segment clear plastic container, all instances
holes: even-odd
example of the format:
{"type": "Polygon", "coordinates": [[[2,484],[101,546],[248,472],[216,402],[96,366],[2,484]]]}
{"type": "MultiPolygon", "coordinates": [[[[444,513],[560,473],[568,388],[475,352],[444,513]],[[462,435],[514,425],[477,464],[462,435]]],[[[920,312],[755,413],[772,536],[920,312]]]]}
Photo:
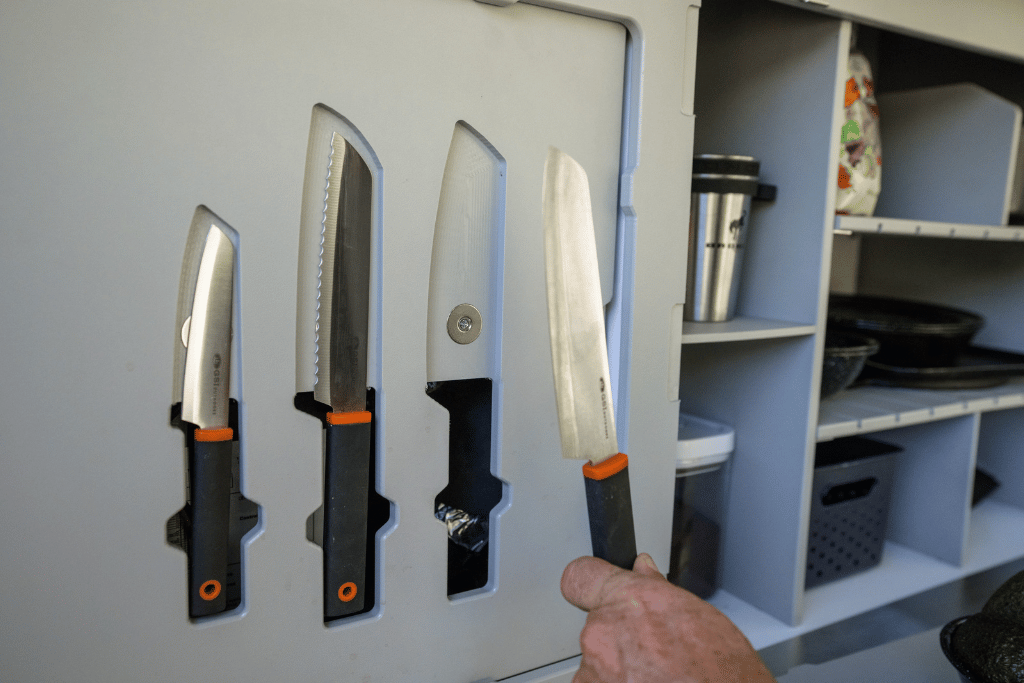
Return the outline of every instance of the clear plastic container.
{"type": "Polygon", "coordinates": [[[731,454],[734,448],[734,432],[730,427],[692,416],[680,414],[671,555],[668,577],[670,581],[702,598],[707,598],[716,591],[719,585],[718,559],[731,454]]]}

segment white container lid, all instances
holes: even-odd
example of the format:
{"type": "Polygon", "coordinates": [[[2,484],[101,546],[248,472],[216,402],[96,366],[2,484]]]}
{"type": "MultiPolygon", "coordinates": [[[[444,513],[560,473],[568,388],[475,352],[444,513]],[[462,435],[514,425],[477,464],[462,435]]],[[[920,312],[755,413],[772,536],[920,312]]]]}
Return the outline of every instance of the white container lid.
{"type": "Polygon", "coordinates": [[[731,427],[694,416],[680,413],[678,433],[676,466],[678,474],[690,474],[692,470],[703,470],[720,465],[728,459],[735,447],[735,433],[731,427]]]}

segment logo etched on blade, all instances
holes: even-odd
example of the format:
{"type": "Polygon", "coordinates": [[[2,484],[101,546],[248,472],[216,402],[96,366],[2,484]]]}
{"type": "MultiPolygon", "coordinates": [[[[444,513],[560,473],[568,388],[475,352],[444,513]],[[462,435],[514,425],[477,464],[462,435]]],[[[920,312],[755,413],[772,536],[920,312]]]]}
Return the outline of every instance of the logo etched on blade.
{"type": "Polygon", "coordinates": [[[221,374],[220,369],[222,362],[220,353],[215,353],[213,357],[213,366],[211,394],[212,395],[211,412],[214,416],[218,415],[219,410],[218,399],[219,390],[221,383],[221,374]]]}
{"type": "Polygon", "coordinates": [[[599,377],[602,410],[604,423],[604,433],[606,440],[608,437],[608,422],[609,404],[604,377],[599,377]]]}

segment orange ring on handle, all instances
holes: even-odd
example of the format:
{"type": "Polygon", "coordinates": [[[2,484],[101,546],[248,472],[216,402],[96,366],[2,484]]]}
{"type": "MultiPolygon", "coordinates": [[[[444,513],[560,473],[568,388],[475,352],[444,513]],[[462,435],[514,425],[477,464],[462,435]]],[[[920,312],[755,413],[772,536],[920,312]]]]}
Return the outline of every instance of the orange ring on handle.
{"type": "Polygon", "coordinates": [[[341,601],[348,602],[352,600],[356,597],[358,590],[356,584],[352,582],[347,582],[342,584],[338,591],[338,596],[341,601]]]}
{"type": "Polygon", "coordinates": [[[328,424],[334,425],[357,424],[371,423],[372,415],[369,411],[353,411],[351,412],[328,412],[326,417],[328,424]]]}
{"type": "Polygon", "coordinates": [[[231,440],[233,437],[233,430],[230,428],[221,428],[207,429],[197,428],[195,431],[195,440],[201,442],[218,442],[231,440]]]}
{"type": "Polygon", "coordinates": [[[589,462],[583,466],[583,473],[586,478],[599,481],[606,479],[623,470],[628,466],[628,456],[623,453],[619,453],[595,465],[589,462]]]}
{"type": "Polygon", "coordinates": [[[202,599],[206,601],[211,601],[217,598],[221,592],[221,585],[219,581],[211,579],[200,585],[199,594],[202,599]]]}

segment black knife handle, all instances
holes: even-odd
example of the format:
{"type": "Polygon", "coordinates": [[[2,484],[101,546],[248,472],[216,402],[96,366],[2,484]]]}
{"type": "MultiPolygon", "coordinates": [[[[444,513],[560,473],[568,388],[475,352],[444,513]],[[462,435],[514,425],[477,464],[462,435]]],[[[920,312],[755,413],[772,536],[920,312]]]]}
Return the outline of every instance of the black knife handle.
{"type": "Polygon", "coordinates": [[[587,463],[583,468],[593,552],[594,556],[603,559],[620,568],[631,569],[637,556],[636,543],[628,474],[628,457],[620,453],[596,465],[587,463]]]}
{"type": "Polygon", "coordinates": [[[196,429],[192,457],[189,469],[191,505],[191,527],[189,544],[189,614],[192,619],[222,612],[226,609],[227,562],[229,538],[229,514],[231,491],[231,468],[233,453],[232,429],[196,429]]]}
{"type": "Polygon", "coordinates": [[[325,454],[323,523],[324,617],[325,621],[357,613],[364,609],[365,597],[369,476],[371,452],[371,413],[367,411],[347,413],[327,413],[325,454]]]}

